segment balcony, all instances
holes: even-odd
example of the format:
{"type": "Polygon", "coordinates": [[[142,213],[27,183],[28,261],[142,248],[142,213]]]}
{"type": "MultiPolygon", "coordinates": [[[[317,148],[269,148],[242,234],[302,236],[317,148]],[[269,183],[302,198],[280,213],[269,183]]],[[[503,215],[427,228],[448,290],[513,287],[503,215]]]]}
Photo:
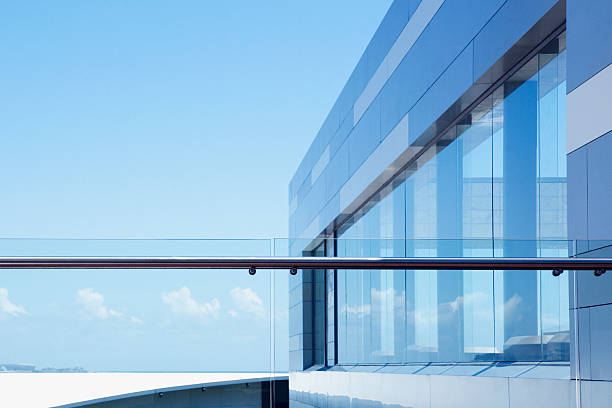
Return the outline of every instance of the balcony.
{"type": "MultiPolygon", "coordinates": [[[[0,340],[0,388],[6,390],[0,398],[14,406],[116,406],[135,406],[145,400],[160,406],[189,406],[197,400],[215,405],[287,405],[287,372],[337,371],[508,377],[523,376],[564,379],[579,378],[579,370],[570,371],[570,353],[575,332],[570,330],[570,306],[577,274],[601,275],[612,268],[612,259],[575,257],[585,243],[566,241],[420,240],[322,240],[307,243],[285,239],[263,240],[38,240],[0,239],[0,329],[4,334],[0,340]]],[[[299,389],[291,397],[299,400],[299,389]]]]}

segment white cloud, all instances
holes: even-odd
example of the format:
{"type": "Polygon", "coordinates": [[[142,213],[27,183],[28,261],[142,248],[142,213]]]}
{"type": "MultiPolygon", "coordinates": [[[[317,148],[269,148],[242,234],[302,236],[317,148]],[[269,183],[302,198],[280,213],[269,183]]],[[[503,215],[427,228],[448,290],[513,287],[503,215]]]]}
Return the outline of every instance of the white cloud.
{"type": "Polygon", "coordinates": [[[404,307],[405,299],[405,292],[397,290],[397,291],[393,288],[388,288],[383,290],[379,290],[373,287],[371,290],[372,303],[376,305],[379,309],[383,304],[386,309],[393,309],[391,308],[399,309],[404,307]]]}
{"type": "Polygon", "coordinates": [[[10,314],[14,316],[18,316],[22,314],[27,314],[24,308],[13,303],[9,300],[8,295],[8,290],[5,288],[0,288],[0,312],[6,313],[10,314]]]}
{"type": "Polygon", "coordinates": [[[184,286],[176,291],[166,293],[162,293],[162,300],[165,304],[169,305],[172,311],[177,314],[190,316],[191,317],[218,317],[221,306],[219,301],[215,297],[212,301],[204,303],[199,303],[192,298],[190,289],[184,286]]]}
{"type": "Polygon", "coordinates": [[[497,309],[500,314],[504,316],[504,319],[508,322],[516,322],[520,321],[523,317],[523,315],[520,310],[518,310],[521,305],[522,301],[522,297],[515,293],[510,299],[506,300],[503,304],[503,310],[499,304],[497,309]]]}
{"type": "Polygon", "coordinates": [[[257,317],[264,318],[265,314],[265,310],[261,299],[252,288],[244,288],[236,287],[230,290],[230,294],[232,298],[234,303],[238,309],[249,313],[253,313],[257,317]]]}
{"type": "Polygon", "coordinates": [[[492,301],[485,293],[481,292],[472,292],[463,296],[459,296],[452,301],[447,303],[450,308],[453,312],[457,312],[461,306],[466,306],[475,308],[474,312],[483,311],[485,314],[489,312],[489,307],[492,301]]]}
{"type": "Polygon", "coordinates": [[[428,308],[424,308],[426,309],[407,312],[412,316],[415,325],[419,326],[421,331],[426,330],[429,328],[436,327],[438,318],[437,307],[436,309],[428,308]]]}
{"type": "Polygon", "coordinates": [[[359,304],[355,305],[343,304],[340,310],[341,313],[349,315],[353,318],[363,318],[372,314],[373,313],[382,315],[391,318],[394,313],[402,313],[404,305],[404,291],[397,291],[393,288],[381,289],[371,288],[371,303],[359,304]]]}
{"type": "Polygon", "coordinates": [[[143,322],[142,320],[134,316],[131,316],[130,319],[131,322],[135,324],[142,324],[143,322]]]}
{"type": "Polygon", "coordinates": [[[517,294],[514,294],[513,296],[504,303],[504,308],[506,313],[511,313],[509,314],[515,313],[516,310],[522,302],[522,298],[517,294]]]}
{"type": "Polygon", "coordinates": [[[345,313],[353,316],[357,318],[362,318],[371,314],[371,304],[363,304],[356,306],[351,306],[344,304],[341,308],[341,313],[345,313]]]}
{"type": "Polygon", "coordinates": [[[124,314],[115,310],[107,308],[104,303],[104,296],[90,288],[85,288],[77,291],[76,302],[81,306],[82,306],[85,312],[92,317],[98,318],[104,320],[108,319],[110,317],[120,317],[124,314]]]}

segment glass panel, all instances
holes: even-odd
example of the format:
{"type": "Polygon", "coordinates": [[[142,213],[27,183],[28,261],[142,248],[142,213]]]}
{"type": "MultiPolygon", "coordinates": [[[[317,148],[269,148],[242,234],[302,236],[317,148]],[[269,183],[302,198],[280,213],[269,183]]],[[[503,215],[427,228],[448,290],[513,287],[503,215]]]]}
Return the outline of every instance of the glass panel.
{"type": "MultiPolygon", "coordinates": [[[[339,322],[338,339],[340,344],[346,343],[348,348],[355,347],[349,356],[339,354],[339,361],[344,363],[353,362],[382,363],[403,360],[405,355],[405,345],[404,334],[398,337],[395,333],[405,333],[405,310],[404,306],[405,286],[404,271],[366,271],[338,271],[338,282],[345,287],[339,290],[338,305],[339,320],[346,320],[346,326],[339,322]]],[[[350,239],[337,240],[337,256],[404,256],[405,199],[404,186],[400,185],[391,192],[346,231],[343,236],[350,239]],[[391,239],[362,239],[374,236],[383,236],[391,239]]]]}
{"type": "MultiPolygon", "coordinates": [[[[544,239],[567,237],[566,213],[567,209],[565,143],[565,98],[566,92],[565,63],[566,53],[564,49],[565,38],[563,36],[548,45],[538,56],[539,73],[538,71],[539,155],[538,211],[539,225],[538,236],[544,239]]],[[[541,311],[540,330],[542,337],[542,359],[550,361],[567,360],[569,353],[569,316],[567,312],[568,298],[568,274],[563,274],[557,279],[543,271],[540,278],[540,305],[541,311]]],[[[554,246],[541,247],[539,256],[567,256],[567,249],[554,246]]]]}
{"type": "MultiPolygon", "coordinates": [[[[568,255],[566,209],[565,106],[565,33],[542,47],[540,52],[442,136],[384,190],[373,197],[337,231],[338,256],[486,256],[527,257],[568,255]],[[404,246],[396,242],[390,245],[388,239],[405,239],[404,246]]],[[[568,302],[567,277],[554,278],[546,271],[404,271],[401,275],[372,271],[342,272],[338,273],[338,342],[340,363],[360,363],[501,360],[514,361],[567,360],[568,302]]]]}
{"type": "MultiPolygon", "coordinates": [[[[313,282],[313,290],[312,303],[313,309],[312,313],[313,317],[312,329],[313,343],[313,360],[312,365],[325,365],[326,324],[325,318],[326,312],[325,302],[326,280],[326,270],[312,270],[313,282]]],[[[325,256],[325,245],[323,242],[312,254],[312,256],[325,256]]]]}
{"type": "MultiPolygon", "coordinates": [[[[514,321],[525,317],[514,315],[516,298],[509,302],[504,297],[505,271],[412,271],[338,270],[338,279],[338,363],[343,365],[396,363],[503,361],[511,360],[528,361],[569,361],[569,338],[567,334],[569,319],[569,307],[567,273],[554,278],[550,271],[536,272],[537,307],[528,311],[530,319],[537,321],[538,329],[536,336],[507,336],[505,320],[514,321]],[[438,297],[443,290],[450,292],[450,286],[440,286],[440,279],[459,283],[461,287],[454,289],[461,295],[442,303],[438,297]],[[450,326],[459,340],[442,344],[442,333],[450,326]],[[458,324],[450,312],[461,311],[461,319],[458,324]]],[[[569,257],[571,245],[569,241],[513,241],[509,244],[499,240],[407,240],[337,239],[338,256],[379,256],[380,248],[406,246],[422,257],[438,257],[441,247],[450,255],[449,248],[458,248],[464,257],[492,257],[494,252],[503,257],[503,248],[513,248],[515,256],[520,256],[520,248],[526,248],[529,252],[533,246],[541,256],[569,257]]],[[[531,275],[533,271],[512,271],[521,274],[531,275]]]]}
{"type": "MultiPolygon", "coordinates": [[[[281,315],[275,319],[274,301],[275,283],[272,271],[260,270],[252,277],[244,270],[94,269],[12,270],[2,269],[0,277],[0,366],[15,368],[14,364],[23,363],[22,370],[50,372],[66,371],[181,372],[247,371],[269,373],[275,369],[287,370],[286,353],[276,355],[273,346],[275,321],[283,322],[278,328],[286,327],[287,318],[281,315]]],[[[44,240],[2,239],[0,243],[0,254],[4,256],[193,256],[270,256],[270,240],[44,240]]]]}

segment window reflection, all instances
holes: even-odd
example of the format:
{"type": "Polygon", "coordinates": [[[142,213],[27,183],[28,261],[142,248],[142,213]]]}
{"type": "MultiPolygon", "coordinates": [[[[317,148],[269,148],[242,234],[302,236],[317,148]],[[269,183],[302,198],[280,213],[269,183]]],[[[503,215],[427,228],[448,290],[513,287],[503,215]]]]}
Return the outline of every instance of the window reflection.
{"type": "MultiPolygon", "coordinates": [[[[336,256],[414,256],[418,257],[477,256],[567,256],[565,125],[565,33],[550,43],[445,134],[387,189],[375,197],[338,232],[336,256]]],[[[567,275],[555,279],[547,272],[523,271],[337,271],[336,297],[338,364],[437,361],[569,361],[569,324],[567,275]]]]}

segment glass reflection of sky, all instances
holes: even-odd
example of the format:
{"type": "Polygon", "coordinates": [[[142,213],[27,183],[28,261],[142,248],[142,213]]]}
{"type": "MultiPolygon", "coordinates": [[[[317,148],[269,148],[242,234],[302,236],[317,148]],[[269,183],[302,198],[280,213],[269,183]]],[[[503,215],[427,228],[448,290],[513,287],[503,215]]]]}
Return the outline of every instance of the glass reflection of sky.
{"type": "MultiPolygon", "coordinates": [[[[552,42],[464,118],[421,158],[414,169],[408,170],[397,179],[404,180],[391,191],[384,191],[343,227],[338,244],[338,256],[567,256],[565,125],[565,34],[552,42]],[[405,240],[403,245],[391,244],[383,239],[405,240]],[[367,241],[351,240],[365,238],[380,239],[367,241]]],[[[501,271],[466,271],[449,276],[446,272],[407,271],[400,275],[369,271],[353,273],[338,271],[339,363],[374,363],[424,361],[521,360],[569,360],[567,332],[569,328],[567,274],[555,279],[548,272],[518,275],[501,271]]]]}

